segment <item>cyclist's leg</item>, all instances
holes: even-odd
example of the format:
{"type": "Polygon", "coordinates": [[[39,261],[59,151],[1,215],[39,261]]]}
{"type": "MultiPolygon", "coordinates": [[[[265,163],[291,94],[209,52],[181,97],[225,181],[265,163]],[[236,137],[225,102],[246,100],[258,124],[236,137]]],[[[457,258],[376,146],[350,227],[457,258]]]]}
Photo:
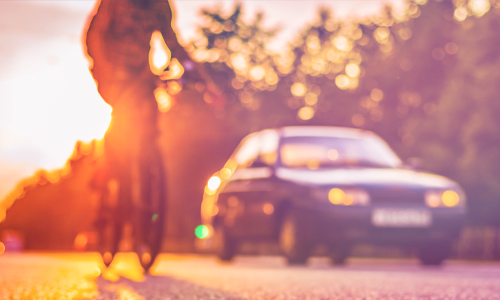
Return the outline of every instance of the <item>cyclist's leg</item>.
{"type": "Polygon", "coordinates": [[[164,233],[165,215],[166,189],[165,184],[165,172],[161,155],[156,143],[150,140],[140,144],[143,145],[139,159],[139,165],[141,200],[136,218],[136,228],[137,252],[142,265],[146,271],[150,268],[161,249],[163,233],[164,233]]]}

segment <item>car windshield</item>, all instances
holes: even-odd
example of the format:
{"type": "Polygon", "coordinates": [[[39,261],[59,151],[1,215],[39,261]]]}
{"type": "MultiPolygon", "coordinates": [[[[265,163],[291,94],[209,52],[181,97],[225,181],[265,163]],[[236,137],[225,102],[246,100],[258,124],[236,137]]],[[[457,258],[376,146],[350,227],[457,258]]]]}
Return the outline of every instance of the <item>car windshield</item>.
{"type": "Polygon", "coordinates": [[[378,138],[371,137],[363,138],[327,137],[289,137],[283,139],[280,148],[280,157],[281,165],[292,168],[307,168],[311,169],[343,167],[363,167],[394,168],[399,166],[401,162],[394,152],[389,148],[387,144],[378,138]]]}

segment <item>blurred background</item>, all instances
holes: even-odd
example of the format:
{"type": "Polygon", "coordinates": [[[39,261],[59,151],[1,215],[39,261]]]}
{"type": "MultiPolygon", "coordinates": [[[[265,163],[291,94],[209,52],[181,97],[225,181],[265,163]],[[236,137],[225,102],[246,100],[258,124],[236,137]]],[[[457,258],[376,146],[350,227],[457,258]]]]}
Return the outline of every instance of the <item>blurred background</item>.
{"type": "MultiPolygon", "coordinates": [[[[262,2],[170,1],[175,12],[174,25],[180,41],[195,63],[201,64],[225,97],[211,98],[202,82],[196,86],[197,93],[181,90],[160,111],[160,142],[168,176],[169,210],[164,252],[194,252],[195,229],[200,223],[200,206],[206,181],[221,167],[244,136],[253,131],[287,125],[325,125],[355,127],[373,131],[386,140],[401,158],[421,161],[423,169],[454,179],[466,189],[469,211],[467,224],[455,253],[456,257],[471,259],[500,259],[500,123],[500,34],[500,0],[459,0],[455,1],[297,1],[290,5],[285,1],[262,2]]],[[[93,1],[48,2],[40,1],[0,2],[0,197],[0,240],[9,250],[92,250],[95,242],[94,223],[99,197],[90,187],[98,158],[102,155],[102,139],[111,119],[111,108],[100,98],[89,70],[82,44],[82,34],[94,5],[93,1]]],[[[395,252],[360,249],[358,255],[400,255],[395,252]]]]}

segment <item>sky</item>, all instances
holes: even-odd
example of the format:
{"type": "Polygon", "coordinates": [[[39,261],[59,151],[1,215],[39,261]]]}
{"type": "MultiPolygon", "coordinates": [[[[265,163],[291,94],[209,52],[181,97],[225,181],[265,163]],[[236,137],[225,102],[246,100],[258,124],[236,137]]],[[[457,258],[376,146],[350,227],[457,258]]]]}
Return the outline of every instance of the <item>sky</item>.
{"type": "MultiPolygon", "coordinates": [[[[55,1],[34,0],[30,1],[0,1],[0,201],[11,191],[20,180],[30,176],[39,169],[53,170],[63,167],[74,148],[76,141],[81,140],[86,142],[103,137],[111,118],[111,109],[100,97],[90,73],[82,44],[82,36],[89,16],[95,4],[95,0],[55,1]]],[[[332,8],[335,17],[340,19],[364,17],[378,13],[384,4],[391,3],[396,9],[404,7],[404,0],[302,1],[254,1],[243,1],[244,17],[250,20],[257,12],[264,12],[264,25],[270,27],[280,26],[281,30],[276,39],[270,46],[272,50],[278,52],[296,37],[302,28],[314,21],[319,7],[323,6],[332,8]]],[[[212,8],[219,4],[223,11],[230,11],[234,5],[234,1],[206,1],[174,0],[172,4],[175,13],[174,24],[180,41],[185,43],[196,38],[198,25],[202,24],[200,17],[200,8],[212,8]]]]}

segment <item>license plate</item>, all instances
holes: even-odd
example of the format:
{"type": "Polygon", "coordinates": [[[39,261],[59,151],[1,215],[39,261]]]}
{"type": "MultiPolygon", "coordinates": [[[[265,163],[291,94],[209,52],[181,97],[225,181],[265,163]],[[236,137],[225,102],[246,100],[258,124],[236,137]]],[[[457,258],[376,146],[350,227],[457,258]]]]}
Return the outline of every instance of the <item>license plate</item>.
{"type": "Polygon", "coordinates": [[[432,223],[432,215],[430,211],[426,210],[404,209],[375,209],[372,213],[372,224],[377,227],[417,227],[415,228],[429,227],[432,223]]]}

